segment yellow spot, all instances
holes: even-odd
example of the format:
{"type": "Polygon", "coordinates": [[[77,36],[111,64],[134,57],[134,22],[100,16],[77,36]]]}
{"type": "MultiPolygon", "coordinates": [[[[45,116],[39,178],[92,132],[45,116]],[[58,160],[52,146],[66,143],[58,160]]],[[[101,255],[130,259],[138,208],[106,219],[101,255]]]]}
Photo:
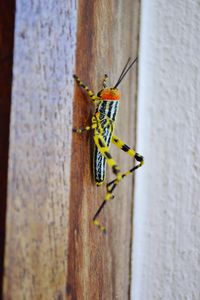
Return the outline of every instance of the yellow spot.
{"type": "Polygon", "coordinates": [[[128,171],[123,175],[127,176],[132,173],[129,171],[128,171]]]}
{"type": "Polygon", "coordinates": [[[94,219],[93,224],[99,227],[100,225],[99,221],[95,220],[94,219]]]}
{"type": "Polygon", "coordinates": [[[100,225],[99,221],[95,220],[94,219],[93,224],[97,226],[101,231],[106,232],[106,227],[100,225]]]}
{"type": "Polygon", "coordinates": [[[104,232],[106,232],[106,227],[102,226],[101,227],[100,229],[104,232]]]}
{"type": "Polygon", "coordinates": [[[96,182],[97,187],[98,186],[100,186],[104,183],[102,182],[96,182]]]}
{"type": "Polygon", "coordinates": [[[105,197],[105,201],[109,201],[111,197],[111,193],[107,193],[105,197]]]}
{"type": "Polygon", "coordinates": [[[120,181],[122,179],[122,175],[123,174],[119,173],[117,175],[117,181],[120,181]]]}

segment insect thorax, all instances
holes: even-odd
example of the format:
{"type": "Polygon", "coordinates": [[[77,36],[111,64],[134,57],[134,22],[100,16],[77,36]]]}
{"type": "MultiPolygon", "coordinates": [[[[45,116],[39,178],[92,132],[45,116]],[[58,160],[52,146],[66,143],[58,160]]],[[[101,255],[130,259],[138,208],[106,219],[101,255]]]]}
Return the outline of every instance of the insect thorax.
{"type": "Polygon", "coordinates": [[[99,118],[102,119],[106,117],[108,117],[110,120],[115,121],[116,119],[117,112],[119,107],[119,101],[107,101],[103,100],[105,101],[100,101],[98,105],[97,104],[96,112],[99,112],[100,114],[99,118]]]}

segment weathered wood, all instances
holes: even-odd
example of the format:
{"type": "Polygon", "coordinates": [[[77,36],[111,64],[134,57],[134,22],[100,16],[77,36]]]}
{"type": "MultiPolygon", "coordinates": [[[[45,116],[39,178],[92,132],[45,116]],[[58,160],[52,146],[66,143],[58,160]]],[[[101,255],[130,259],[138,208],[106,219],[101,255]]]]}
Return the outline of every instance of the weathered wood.
{"type": "Polygon", "coordinates": [[[9,133],[10,113],[11,94],[12,76],[12,61],[14,29],[15,2],[14,0],[10,0],[5,2],[1,1],[0,4],[0,71],[1,69],[0,76],[0,298],[2,294],[3,261],[4,252],[5,234],[5,221],[6,209],[7,187],[7,180],[8,158],[9,133]]]}
{"type": "Polygon", "coordinates": [[[50,0],[42,1],[38,0],[30,1],[17,0],[17,7],[15,37],[15,50],[10,139],[9,164],[8,191],[7,227],[4,288],[4,299],[65,299],[65,293],[67,258],[67,237],[69,182],[71,131],[71,112],[73,89],[73,81],[72,77],[74,62],[76,26],[76,9],[74,1],[54,1],[50,0]]]}
{"type": "MultiPolygon", "coordinates": [[[[109,228],[106,236],[102,235],[92,223],[92,217],[101,203],[105,194],[105,187],[97,187],[93,181],[91,171],[92,167],[91,148],[92,141],[89,132],[81,135],[74,134],[72,148],[70,214],[69,224],[70,228],[69,239],[67,287],[67,299],[129,299],[130,276],[131,234],[133,191],[133,177],[128,178],[120,184],[115,193],[115,199],[108,204],[101,216],[101,220],[109,228]]],[[[124,64],[129,56],[135,57],[137,53],[138,37],[139,1],[88,1],[80,0],[78,10],[78,24],[76,70],[77,75],[95,91],[101,90],[101,81],[104,73],[108,73],[112,85],[117,80],[124,64]]],[[[131,146],[135,145],[136,83],[136,66],[130,73],[120,86],[122,93],[121,105],[117,123],[116,133],[131,146]]],[[[89,124],[93,108],[87,96],[76,85],[74,100],[74,128],[89,124]]],[[[112,154],[123,170],[127,170],[133,165],[133,161],[122,152],[112,146],[112,154]]],[[[109,179],[113,176],[108,172],[109,179]]]]}

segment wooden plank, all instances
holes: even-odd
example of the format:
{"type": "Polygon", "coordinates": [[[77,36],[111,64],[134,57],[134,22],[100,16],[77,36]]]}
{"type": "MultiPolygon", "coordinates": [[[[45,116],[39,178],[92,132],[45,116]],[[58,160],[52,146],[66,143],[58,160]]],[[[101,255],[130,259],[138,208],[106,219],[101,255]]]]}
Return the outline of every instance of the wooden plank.
{"type": "MultiPolygon", "coordinates": [[[[116,191],[114,200],[109,203],[102,214],[101,219],[108,229],[108,233],[105,237],[92,223],[92,217],[105,196],[105,187],[97,187],[93,181],[91,171],[92,160],[91,155],[91,140],[89,132],[82,135],[74,134],[72,149],[70,212],[70,228],[69,239],[67,289],[67,299],[129,299],[130,278],[131,232],[133,196],[133,178],[131,177],[122,182],[116,191]]],[[[78,21],[76,74],[93,89],[97,92],[101,87],[101,81],[105,72],[109,74],[111,86],[117,79],[129,55],[133,57],[137,56],[139,12],[139,1],[103,1],[88,1],[80,0],[78,10],[78,21]]],[[[136,68],[133,68],[120,87],[122,91],[121,109],[119,113],[116,133],[131,146],[135,145],[136,85],[136,68]]],[[[93,109],[88,97],[76,86],[74,100],[74,128],[89,124],[93,109]]],[[[117,149],[112,148],[113,155],[123,170],[127,170],[133,165],[133,161],[117,149]]],[[[112,178],[110,171],[108,176],[112,178]]]]}
{"type": "Polygon", "coordinates": [[[7,188],[7,180],[8,158],[9,134],[10,112],[11,96],[12,74],[12,61],[14,30],[15,0],[10,0],[6,2],[0,1],[0,66],[1,70],[0,75],[0,167],[0,210],[0,295],[2,295],[3,265],[4,248],[5,238],[5,222],[6,210],[7,188]]]}
{"type": "Polygon", "coordinates": [[[73,83],[72,75],[75,58],[76,18],[76,9],[74,1],[57,1],[49,0],[41,1],[37,0],[27,1],[17,0],[17,6],[15,36],[15,50],[11,124],[10,135],[7,223],[4,290],[4,299],[65,299],[65,291],[67,260],[67,237],[69,182],[71,131],[73,83]]]}

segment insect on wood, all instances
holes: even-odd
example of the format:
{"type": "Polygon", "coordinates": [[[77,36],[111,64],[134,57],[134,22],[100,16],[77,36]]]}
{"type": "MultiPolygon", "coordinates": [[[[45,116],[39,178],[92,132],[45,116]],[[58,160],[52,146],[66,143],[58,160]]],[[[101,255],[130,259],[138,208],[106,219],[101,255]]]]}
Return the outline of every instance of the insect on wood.
{"type": "Polygon", "coordinates": [[[106,162],[116,177],[114,179],[106,184],[106,194],[104,199],[93,218],[93,222],[101,231],[106,232],[106,227],[101,225],[101,224],[97,219],[105,204],[114,197],[113,192],[120,181],[140,167],[144,164],[143,156],[138,153],[127,145],[118,137],[114,133],[114,127],[121,96],[120,92],[117,88],[127,73],[137,60],[137,58],[130,62],[132,58],[129,58],[121,73],[117,82],[113,87],[108,87],[107,82],[108,78],[107,74],[104,75],[103,84],[103,89],[96,94],[91,90],[80,80],[78,76],[74,75],[74,78],[78,84],[80,86],[85,90],[91,99],[96,105],[96,109],[91,121],[91,125],[81,128],[74,128],[73,131],[79,133],[90,130],[93,130],[93,138],[95,146],[93,162],[94,176],[96,184],[101,185],[105,180],[106,174],[106,162]],[[119,167],[111,155],[109,149],[111,142],[136,160],[138,164],[133,166],[131,169],[124,173],[121,172],[119,167]]]}

